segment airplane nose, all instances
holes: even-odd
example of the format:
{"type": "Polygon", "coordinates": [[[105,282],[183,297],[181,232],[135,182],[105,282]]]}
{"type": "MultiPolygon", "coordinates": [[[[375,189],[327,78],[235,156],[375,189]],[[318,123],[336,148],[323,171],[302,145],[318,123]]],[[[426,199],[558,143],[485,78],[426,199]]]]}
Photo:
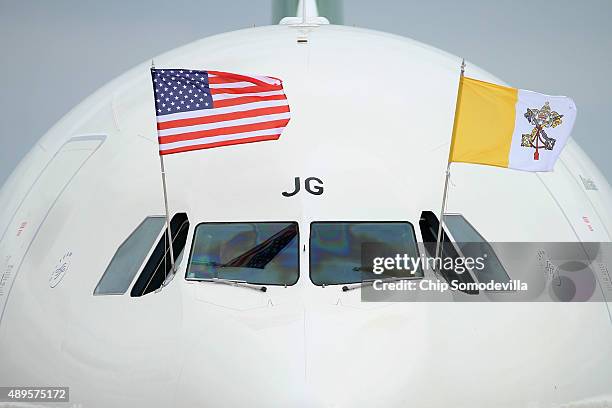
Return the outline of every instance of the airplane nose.
{"type": "Polygon", "coordinates": [[[238,309],[209,305],[194,314],[188,314],[189,325],[185,345],[185,357],[175,396],[175,406],[190,408],[196,406],[229,407],[325,407],[306,382],[305,321],[304,305],[292,302],[283,303],[282,299],[275,299],[276,304],[250,309],[238,309]]]}
{"type": "Polygon", "coordinates": [[[416,367],[426,366],[426,356],[420,351],[427,350],[429,333],[425,316],[416,314],[393,313],[392,308],[381,306],[374,306],[364,309],[355,308],[350,306],[336,305],[335,306],[312,311],[306,316],[307,335],[306,339],[307,379],[309,385],[326,407],[362,407],[382,406],[386,407],[427,406],[427,401],[422,405],[415,405],[406,386],[419,383],[418,378],[422,375],[416,367]]]}
{"type": "MultiPolygon", "coordinates": [[[[175,405],[181,407],[205,406],[300,407],[335,407],[376,406],[383,400],[385,406],[395,406],[390,395],[379,395],[382,380],[389,389],[410,380],[409,372],[398,368],[406,365],[407,356],[399,355],[399,359],[379,358],[377,350],[400,352],[402,347],[397,336],[397,327],[408,327],[416,333],[423,333],[424,327],[416,316],[406,321],[392,317],[380,319],[380,307],[364,311],[333,305],[306,307],[302,304],[277,301],[274,307],[234,310],[226,308],[206,308],[192,318],[200,323],[192,324],[185,346],[186,354],[176,392],[175,405]]],[[[417,335],[409,348],[419,349],[417,335]]],[[[404,406],[406,402],[404,397],[399,406],[404,406]]]]}
{"type": "Polygon", "coordinates": [[[609,342],[609,325],[601,304],[565,305],[546,303],[518,303],[511,305],[488,303],[446,303],[345,304],[339,303],[312,306],[282,301],[272,307],[237,310],[222,308],[208,308],[199,312],[184,343],[185,358],[176,393],[176,406],[328,407],[401,407],[410,406],[449,407],[550,405],[562,401],[570,401],[575,395],[597,395],[606,390],[605,376],[581,376],[576,374],[588,368],[589,372],[605,374],[608,370],[604,356],[612,354],[612,346],[609,342]],[[584,348],[577,344],[575,333],[589,332],[592,345],[584,348]]]}

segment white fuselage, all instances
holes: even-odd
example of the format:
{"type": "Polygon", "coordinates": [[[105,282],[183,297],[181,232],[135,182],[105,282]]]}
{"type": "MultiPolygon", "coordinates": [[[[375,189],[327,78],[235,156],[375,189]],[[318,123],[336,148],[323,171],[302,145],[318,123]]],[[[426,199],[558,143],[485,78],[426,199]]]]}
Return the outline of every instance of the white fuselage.
{"type": "MultiPolygon", "coordinates": [[[[343,292],[339,286],[316,287],[309,278],[309,229],[312,221],[409,221],[420,241],[419,218],[422,211],[439,211],[461,59],[406,38],[346,26],[296,26],[282,25],[249,29],[207,38],[155,58],[156,67],[179,67],[270,75],[282,78],[293,116],[280,140],[167,156],[166,167],[170,210],[187,212],[191,224],[186,249],[174,279],[159,292],[136,298],[128,295],[93,296],[93,291],[118,247],[145,217],[164,214],[149,64],[141,64],[96,92],[55,125],[30,152],[0,192],[0,312],[0,386],[70,386],[71,402],[87,407],[136,406],[178,406],[344,407],[375,406],[455,407],[519,407],[612,401],[612,328],[609,303],[482,303],[438,302],[363,303],[358,290],[343,292]],[[295,221],[299,223],[300,277],[293,287],[269,286],[266,292],[213,283],[189,282],[184,278],[195,225],[213,221],[295,221]],[[295,177],[316,177],[323,182],[324,193],[316,196],[303,190],[290,198],[280,193],[292,190],[295,177]]],[[[539,174],[460,164],[453,167],[447,210],[463,214],[488,241],[611,241],[612,197],[608,183],[578,146],[571,140],[552,173],[539,174]],[[585,190],[581,177],[594,181],[598,190],[585,190]]],[[[465,75],[498,83],[498,79],[469,63],[465,75]]]]}

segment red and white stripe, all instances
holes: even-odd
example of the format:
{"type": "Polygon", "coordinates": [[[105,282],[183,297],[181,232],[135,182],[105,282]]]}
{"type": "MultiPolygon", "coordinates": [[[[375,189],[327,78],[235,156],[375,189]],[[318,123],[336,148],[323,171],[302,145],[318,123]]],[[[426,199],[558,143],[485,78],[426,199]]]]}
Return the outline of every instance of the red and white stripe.
{"type": "Polygon", "coordinates": [[[170,154],[202,149],[269,140],[277,140],[290,119],[290,109],[280,80],[272,77],[239,75],[208,70],[209,85],[213,101],[213,108],[157,116],[157,124],[160,155],[170,154]]]}

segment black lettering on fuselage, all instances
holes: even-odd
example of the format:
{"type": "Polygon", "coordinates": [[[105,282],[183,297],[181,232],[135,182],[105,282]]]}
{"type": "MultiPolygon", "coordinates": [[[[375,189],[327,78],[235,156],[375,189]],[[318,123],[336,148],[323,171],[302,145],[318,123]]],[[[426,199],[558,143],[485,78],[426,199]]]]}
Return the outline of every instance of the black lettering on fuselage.
{"type": "Polygon", "coordinates": [[[282,195],[285,197],[290,197],[296,195],[300,190],[300,179],[299,177],[295,177],[294,182],[294,191],[290,193],[288,192],[282,192],[282,195]]]}
{"type": "Polygon", "coordinates": [[[323,185],[323,181],[316,177],[308,177],[305,181],[305,187],[306,191],[314,195],[322,195],[324,191],[323,185]],[[313,182],[319,183],[313,186],[313,182]]]}
{"type": "MultiPolygon", "coordinates": [[[[324,192],[323,181],[316,177],[309,177],[305,179],[304,184],[305,190],[309,193],[313,195],[322,195],[324,192]]],[[[295,177],[294,182],[293,191],[289,192],[284,190],[281,194],[285,197],[290,197],[294,196],[300,192],[301,188],[301,184],[300,177],[295,177]]]]}

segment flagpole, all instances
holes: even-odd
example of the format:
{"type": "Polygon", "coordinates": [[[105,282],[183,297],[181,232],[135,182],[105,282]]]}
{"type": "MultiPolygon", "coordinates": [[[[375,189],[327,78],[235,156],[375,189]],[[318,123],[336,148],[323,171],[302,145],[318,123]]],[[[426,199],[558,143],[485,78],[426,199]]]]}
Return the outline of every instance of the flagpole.
{"type": "Polygon", "coordinates": [[[445,175],[445,179],[442,202],[440,213],[436,247],[435,256],[436,260],[440,255],[440,249],[442,238],[444,218],[448,193],[448,186],[450,177],[451,157],[452,148],[457,124],[457,120],[462,89],[462,83],[461,79],[463,78],[465,69],[465,60],[462,59],[459,85],[457,95],[451,142],[449,149],[449,154],[447,162],[447,166],[445,175]]]}
{"type": "Polygon", "coordinates": [[[173,244],[172,235],[170,227],[170,221],[168,201],[167,192],[164,161],[164,156],[160,154],[160,165],[162,182],[164,199],[166,218],[167,236],[169,244],[170,259],[172,271],[173,275],[176,271],[175,268],[173,248],[173,244]]]}
{"type": "MultiPolygon", "coordinates": [[[[168,201],[167,189],[165,173],[164,157],[161,153],[159,154],[160,160],[160,165],[163,193],[165,209],[167,236],[169,247],[170,258],[172,274],[176,273],[174,258],[173,247],[173,243],[171,230],[170,223],[170,217],[168,201]]],[[[155,69],[154,63],[152,59],[151,69],[155,69]]]]}
{"type": "Polygon", "coordinates": [[[450,163],[448,161],[445,176],[445,181],[444,185],[443,194],[442,204],[440,212],[438,232],[437,235],[437,239],[435,256],[436,260],[440,254],[440,249],[442,233],[442,229],[444,213],[445,211],[448,192],[448,184],[450,176],[450,163]]]}

